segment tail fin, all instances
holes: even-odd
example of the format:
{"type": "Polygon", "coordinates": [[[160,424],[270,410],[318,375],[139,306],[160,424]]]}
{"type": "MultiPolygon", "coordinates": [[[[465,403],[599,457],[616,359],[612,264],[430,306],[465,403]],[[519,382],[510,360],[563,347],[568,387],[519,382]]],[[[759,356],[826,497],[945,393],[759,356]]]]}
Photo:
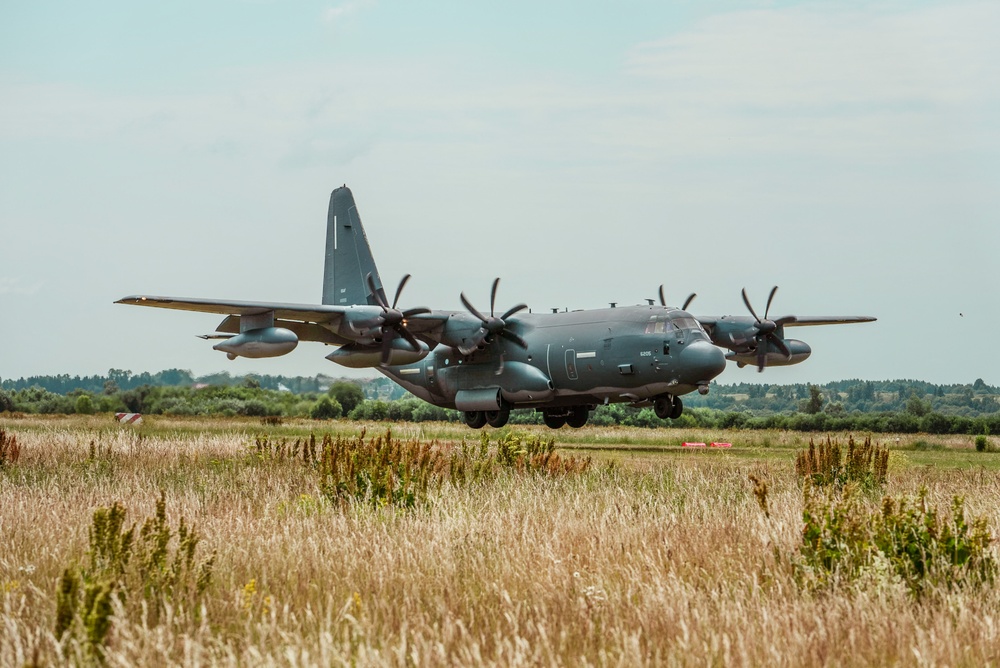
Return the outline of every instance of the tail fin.
{"type": "Polygon", "coordinates": [[[332,191],[329,205],[322,303],[327,305],[376,304],[366,278],[369,272],[384,301],[385,295],[381,280],[370,249],[352,193],[346,185],[332,191]]]}

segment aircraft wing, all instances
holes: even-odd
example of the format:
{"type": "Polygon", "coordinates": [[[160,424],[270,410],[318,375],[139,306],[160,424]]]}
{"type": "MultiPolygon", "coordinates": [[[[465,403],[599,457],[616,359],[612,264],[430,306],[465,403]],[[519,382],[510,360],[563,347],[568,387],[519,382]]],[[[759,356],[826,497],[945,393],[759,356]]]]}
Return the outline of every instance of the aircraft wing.
{"type": "Polygon", "coordinates": [[[857,323],[872,322],[878,320],[874,317],[866,316],[796,316],[794,320],[789,321],[785,323],[785,327],[819,325],[848,324],[857,323]]]}
{"type": "MultiPolygon", "coordinates": [[[[169,297],[141,295],[130,295],[114,302],[120,304],[217,314],[229,316],[215,329],[219,332],[235,334],[240,332],[239,317],[256,315],[273,312],[275,325],[293,330],[301,340],[314,341],[335,345],[342,345],[361,340],[371,340],[371,320],[382,312],[381,307],[366,305],[327,305],[169,297]],[[368,323],[355,328],[361,321],[368,323]]],[[[416,336],[434,344],[440,341],[445,325],[450,319],[464,315],[447,312],[434,312],[412,316],[407,323],[407,329],[416,336]]]]}
{"type": "MultiPolygon", "coordinates": [[[[869,316],[787,316],[776,320],[782,320],[784,327],[862,323],[876,321],[877,318],[869,316]]],[[[695,318],[705,327],[712,327],[724,320],[753,323],[754,319],[748,316],[699,316],[695,318]]]]}
{"type": "Polygon", "coordinates": [[[169,309],[229,315],[255,315],[273,311],[276,319],[329,324],[337,325],[349,307],[326,305],[244,301],[194,298],[181,298],[157,296],[131,295],[118,300],[114,303],[169,309]]]}

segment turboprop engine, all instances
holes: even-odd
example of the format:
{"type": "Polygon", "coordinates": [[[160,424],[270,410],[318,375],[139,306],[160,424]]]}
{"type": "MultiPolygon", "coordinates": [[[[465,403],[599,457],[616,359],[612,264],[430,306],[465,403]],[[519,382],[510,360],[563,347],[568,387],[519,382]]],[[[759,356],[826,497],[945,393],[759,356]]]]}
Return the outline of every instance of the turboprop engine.
{"type": "MultiPolygon", "coordinates": [[[[761,343],[765,348],[765,366],[786,366],[800,363],[809,357],[811,353],[811,347],[805,342],[794,339],[782,339],[791,355],[787,357],[769,342],[761,343]]],[[[745,366],[759,364],[760,357],[758,350],[742,354],[731,351],[726,354],[726,360],[735,361],[740,368],[745,366]]]]}
{"type": "Polygon", "coordinates": [[[227,357],[232,360],[239,356],[250,358],[264,358],[281,356],[290,352],[295,349],[298,343],[297,334],[287,329],[273,326],[247,330],[231,337],[213,346],[214,349],[227,353],[227,357]]]}

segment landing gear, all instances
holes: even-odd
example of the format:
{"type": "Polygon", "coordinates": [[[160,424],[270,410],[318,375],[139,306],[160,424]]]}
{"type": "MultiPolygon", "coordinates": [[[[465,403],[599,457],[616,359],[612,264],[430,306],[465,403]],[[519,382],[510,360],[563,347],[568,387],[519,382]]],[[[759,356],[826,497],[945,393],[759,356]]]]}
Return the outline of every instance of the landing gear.
{"type": "Polygon", "coordinates": [[[573,428],[581,428],[587,423],[589,416],[589,412],[588,408],[584,406],[572,408],[566,419],[566,424],[573,428]]]}
{"type": "Polygon", "coordinates": [[[660,419],[677,419],[683,414],[683,405],[680,398],[669,394],[665,394],[656,398],[653,403],[654,412],[660,419]]]}
{"type": "Polygon", "coordinates": [[[486,425],[487,421],[487,416],[485,412],[481,411],[466,411],[464,414],[464,418],[467,425],[468,426],[474,429],[479,429],[486,425]]]}
{"type": "Polygon", "coordinates": [[[543,411],[543,421],[545,425],[553,429],[557,429],[565,425],[575,428],[581,428],[586,424],[589,418],[589,406],[574,406],[566,408],[548,409],[543,411]]]}
{"type": "Polygon", "coordinates": [[[474,429],[479,429],[487,425],[496,428],[500,428],[507,424],[510,416],[510,408],[504,408],[494,411],[468,411],[464,412],[464,418],[466,425],[474,429]]]}
{"type": "Polygon", "coordinates": [[[496,411],[487,411],[484,413],[486,422],[490,427],[499,428],[507,424],[510,416],[510,412],[509,409],[500,409],[496,411]]]}
{"type": "Polygon", "coordinates": [[[551,411],[543,411],[543,421],[546,426],[553,429],[560,429],[567,421],[567,416],[562,413],[555,413],[551,411]]]}

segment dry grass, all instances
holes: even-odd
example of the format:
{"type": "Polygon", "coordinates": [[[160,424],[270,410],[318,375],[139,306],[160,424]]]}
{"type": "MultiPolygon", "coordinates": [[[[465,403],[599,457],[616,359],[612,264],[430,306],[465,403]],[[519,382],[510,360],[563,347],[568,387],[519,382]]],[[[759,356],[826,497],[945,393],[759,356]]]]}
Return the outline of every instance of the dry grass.
{"type": "MultiPolygon", "coordinates": [[[[849,588],[813,594],[798,587],[790,561],[801,532],[802,495],[790,457],[758,460],[720,452],[691,456],[616,458],[616,467],[596,463],[584,474],[553,476],[507,472],[475,485],[440,488],[427,505],[406,511],[360,505],[345,509],[325,501],[316,472],[299,460],[252,457],[250,431],[292,435],[311,425],[255,426],[250,423],[164,421],[144,431],[107,428],[106,418],[71,420],[5,420],[1,425],[18,439],[20,458],[0,472],[0,665],[49,664],[66,660],[54,635],[56,585],[65,567],[84,561],[93,510],[119,501],[128,509],[131,523],[151,514],[163,489],[171,522],[183,517],[203,536],[200,554],[217,553],[214,577],[206,596],[203,622],[181,615],[152,628],[114,619],[105,660],[109,665],[214,664],[265,665],[579,665],[858,665],[915,664],[982,665],[1000,662],[1000,595],[995,591],[956,591],[916,603],[901,584],[875,573],[849,588]],[[768,516],[763,512],[750,476],[766,485],[768,516]]],[[[970,516],[985,515],[994,531],[1000,524],[1000,478],[992,470],[915,467],[902,456],[890,461],[888,494],[912,493],[926,485],[930,502],[946,507],[954,494],[965,494],[970,516]]],[[[70,642],[69,661],[84,662],[87,656],[70,642]]],[[[414,427],[414,437],[448,427],[414,427]]],[[[591,444],[614,436],[595,431],[591,444]]]]}

